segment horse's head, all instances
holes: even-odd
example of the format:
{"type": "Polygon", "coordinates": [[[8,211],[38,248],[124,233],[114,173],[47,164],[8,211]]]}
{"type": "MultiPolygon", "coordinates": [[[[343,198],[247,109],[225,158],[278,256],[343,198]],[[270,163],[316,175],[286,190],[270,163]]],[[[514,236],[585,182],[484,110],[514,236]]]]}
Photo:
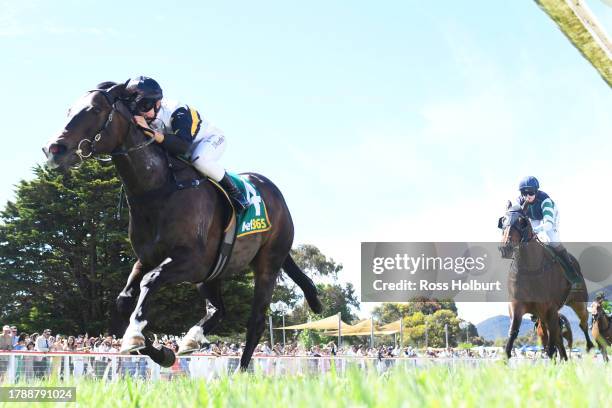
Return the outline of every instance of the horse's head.
{"type": "Polygon", "coordinates": [[[518,205],[512,205],[511,202],[508,202],[505,215],[498,220],[498,228],[502,230],[502,239],[499,247],[502,257],[510,259],[513,257],[514,251],[519,245],[519,244],[529,242],[533,236],[533,231],[531,227],[531,224],[522,207],[518,205]]]}
{"type": "Polygon", "coordinates": [[[603,313],[603,309],[601,303],[597,301],[593,301],[591,304],[587,309],[591,314],[593,316],[593,320],[595,321],[600,313],[603,313]]]}
{"type": "Polygon", "coordinates": [[[100,84],[100,88],[90,91],[78,100],[69,110],[67,121],[62,131],[51,139],[43,149],[43,151],[47,157],[47,166],[54,168],[66,169],[85,159],[98,154],[109,154],[123,144],[131,122],[131,116],[128,110],[121,100],[124,96],[125,84],[112,85],[112,83],[100,84]]]}

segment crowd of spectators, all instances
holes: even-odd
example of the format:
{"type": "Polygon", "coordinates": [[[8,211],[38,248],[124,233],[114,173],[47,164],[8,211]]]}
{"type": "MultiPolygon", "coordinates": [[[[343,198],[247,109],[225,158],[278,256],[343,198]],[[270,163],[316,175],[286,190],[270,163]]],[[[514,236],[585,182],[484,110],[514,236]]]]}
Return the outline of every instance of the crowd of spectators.
{"type": "MultiPolygon", "coordinates": [[[[387,346],[383,345],[372,347],[362,344],[347,345],[339,348],[334,342],[320,344],[307,347],[294,341],[285,345],[278,343],[271,346],[269,342],[265,341],[257,345],[253,356],[291,356],[314,357],[344,356],[378,358],[393,358],[404,357],[411,358],[420,357],[443,358],[464,357],[462,358],[495,357],[495,353],[469,350],[451,349],[416,349],[412,347],[387,346]]],[[[112,336],[91,336],[87,334],[65,336],[60,334],[54,335],[50,329],[43,330],[41,334],[37,332],[31,334],[19,333],[16,326],[5,325],[0,340],[0,351],[73,352],[118,353],[121,346],[121,339],[117,339],[112,336]]],[[[216,356],[238,356],[242,354],[244,343],[233,343],[219,341],[203,344],[200,353],[209,354],[216,356]]],[[[179,338],[174,336],[165,336],[159,339],[155,339],[154,346],[164,345],[178,353],[179,338]]]]}

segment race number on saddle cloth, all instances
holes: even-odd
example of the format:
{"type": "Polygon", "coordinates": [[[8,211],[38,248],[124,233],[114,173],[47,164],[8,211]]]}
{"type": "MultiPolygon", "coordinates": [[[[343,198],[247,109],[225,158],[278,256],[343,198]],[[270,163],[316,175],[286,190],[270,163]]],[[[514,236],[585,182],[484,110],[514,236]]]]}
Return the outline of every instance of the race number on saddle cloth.
{"type": "Polygon", "coordinates": [[[227,172],[228,176],[232,178],[235,184],[243,193],[247,199],[249,205],[237,221],[236,230],[236,238],[248,235],[267,231],[272,227],[267,213],[266,205],[255,186],[244,177],[233,173],[227,172]]]}
{"type": "Polygon", "coordinates": [[[233,183],[247,199],[248,205],[244,211],[236,211],[231,200],[222,186],[211,179],[212,183],[224,193],[238,218],[238,219],[232,214],[226,227],[225,231],[215,264],[207,276],[207,280],[212,280],[217,278],[222,275],[231,257],[232,251],[236,238],[262,232],[267,231],[272,227],[268,217],[266,206],[255,186],[244,177],[233,173],[226,172],[226,176],[231,179],[233,183]]]}

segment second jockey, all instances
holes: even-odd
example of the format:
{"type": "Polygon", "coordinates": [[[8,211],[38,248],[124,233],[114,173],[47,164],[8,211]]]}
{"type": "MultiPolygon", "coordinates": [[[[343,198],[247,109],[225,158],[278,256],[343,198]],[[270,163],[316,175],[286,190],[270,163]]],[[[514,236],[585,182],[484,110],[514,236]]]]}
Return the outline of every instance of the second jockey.
{"type": "Polygon", "coordinates": [[[566,249],[560,241],[559,234],[559,218],[558,211],[552,199],[544,192],[539,189],[539,183],[537,179],[531,175],[522,179],[519,184],[520,197],[517,199],[519,205],[523,206],[527,204],[526,211],[531,223],[532,228],[534,232],[542,242],[550,246],[561,259],[565,265],[563,269],[565,272],[565,276],[571,284],[570,292],[579,292],[585,289],[583,281],[573,266],[573,263],[566,249]]]}
{"type": "Polygon", "coordinates": [[[139,126],[153,130],[156,141],[170,153],[176,156],[182,156],[189,159],[194,167],[201,173],[217,182],[225,189],[232,200],[239,216],[249,205],[244,195],[236,186],[223,167],[218,162],[226,147],[226,138],[222,131],[212,125],[193,108],[164,98],[161,87],[154,79],[140,75],[128,81],[126,85],[126,91],[129,96],[129,107],[133,115],[134,120],[139,126]]]}

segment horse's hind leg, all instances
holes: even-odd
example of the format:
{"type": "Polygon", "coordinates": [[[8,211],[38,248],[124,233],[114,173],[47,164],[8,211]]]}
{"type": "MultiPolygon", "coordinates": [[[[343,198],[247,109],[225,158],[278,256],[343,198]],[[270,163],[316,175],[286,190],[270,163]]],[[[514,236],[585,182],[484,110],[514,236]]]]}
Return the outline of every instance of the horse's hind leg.
{"type": "Polygon", "coordinates": [[[555,352],[558,348],[560,359],[567,360],[567,355],[561,337],[558,315],[556,311],[549,311],[546,316],[547,325],[549,334],[548,338],[549,340],[548,357],[553,360],[555,352]]]}
{"type": "Polygon", "coordinates": [[[265,315],[271,301],[274,289],[280,270],[283,259],[267,259],[267,256],[260,252],[254,262],[255,278],[255,283],[254,296],[251,313],[247,326],[246,343],[241,357],[240,364],[241,370],[246,371],[250,362],[253,353],[265,329],[265,315]]]}
{"type": "Polygon", "coordinates": [[[599,348],[601,352],[604,362],[608,363],[609,361],[607,350],[608,345],[606,340],[602,338],[598,342],[599,348]]]}
{"type": "Polygon", "coordinates": [[[209,333],[215,328],[225,315],[225,308],[221,294],[221,280],[216,280],[209,283],[198,283],[197,286],[198,291],[205,302],[206,310],[206,315],[197,323],[192,327],[181,341],[178,354],[181,355],[188,354],[197,351],[206,340],[205,335],[209,333]]]}
{"type": "Polygon", "coordinates": [[[586,307],[586,303],[582,302],[571,302],[569,305],[575,312],[579,319],[579,326],[583,333],[585,337],[586,341],[587,352],[589,352],[594,346],[591,340],[589,335],[588,324],[588,312],[586,307]]]}

